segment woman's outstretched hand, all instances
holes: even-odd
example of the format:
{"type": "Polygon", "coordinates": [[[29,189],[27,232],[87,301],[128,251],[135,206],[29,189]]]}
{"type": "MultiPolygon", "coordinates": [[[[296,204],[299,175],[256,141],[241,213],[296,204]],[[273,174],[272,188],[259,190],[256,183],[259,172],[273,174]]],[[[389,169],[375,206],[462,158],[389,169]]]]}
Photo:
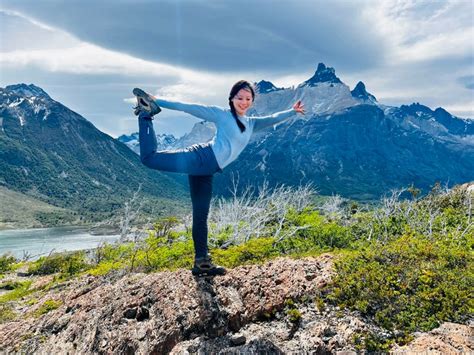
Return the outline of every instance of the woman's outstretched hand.
{"type": "Polygon", "coordinates": [[[303,103],[302,104],[301,100],[299,100],[294,104],[293,109],[298,113],[300,113],[304,115],[305,113],[305,111],[303,103]]]}

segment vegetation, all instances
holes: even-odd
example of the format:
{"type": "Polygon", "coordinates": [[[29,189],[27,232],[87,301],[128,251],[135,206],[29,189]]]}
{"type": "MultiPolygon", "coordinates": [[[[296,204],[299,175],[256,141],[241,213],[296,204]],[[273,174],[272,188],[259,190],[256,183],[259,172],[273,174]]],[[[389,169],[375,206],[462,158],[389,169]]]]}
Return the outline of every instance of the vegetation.
{"type": "MultiPolygon", "coordinates": [[[[415,188],[394,192],[375,207],[361,206],[335,196],[315,205],[310,188],[280,190],[280,194],[287,197],[279,200],[266,198],[274,192],[257,193],[259,201],[253,201],[248,195],[234,196],[227,204],[221,199],[212,208],[210,242],[214,261],[227,267],[251,263],[260,263],[278,256],[300,257],[330,251],[337,256],[335,277],[333,281],[315,301],[318,309],[323,309],[327,303],[357,311],[394,335],[390,338],[381,338],[375,334],[359,334],[353,340],[360,349],[385,352],[393,342],[406,342],[414,331],[428,331],[445,321],[464,322],[473,314],[474,304],[471,295],[474,284],[473,256],[474,228],[472,214],[472,194],[461,188],[449,190],[436,186],[429,195],[420,198],[415,188]]],[[[105,244],[96,249],[91,256],[81,252],[53,255],[29,264],[29,272],[34,275],[57,274],[66,278],[81,274],[103,275],[119,270],[151,272],[167,269],[191,268],[193,260],[193,247],[189,222],[167,217],[156,222],[144,237],[134,233],[132,238],[119,244],[105,244]],[[184,229],[177,227],[184,222],[184,229]]],[[[284,307],[288,319],[296,325],[302,316],[293,300],[288,300],[284,307]]],[[[27,284],[21,284],[0,298],[1,303],[31,292],[27,284]]],[[[0,261],[7,271],[12,260],[5,255],[0,261]]]]}
{"type": "Polygon", "coordinates": [[[62,302],[60,301],[50,299],[48,300],[47,300],[35,311],[33,315],[36,317],[38,317],[49,312],[58,308],[62,305],[62,302]]]}
{"type": "Polygon", "coordinates": [[[0,256],[0,273],[3,273],[8,271],[11,270],[12,267],[15,262],[16,264],[16,260],[15,257],[10,254],[4,254],[0,256]]]}

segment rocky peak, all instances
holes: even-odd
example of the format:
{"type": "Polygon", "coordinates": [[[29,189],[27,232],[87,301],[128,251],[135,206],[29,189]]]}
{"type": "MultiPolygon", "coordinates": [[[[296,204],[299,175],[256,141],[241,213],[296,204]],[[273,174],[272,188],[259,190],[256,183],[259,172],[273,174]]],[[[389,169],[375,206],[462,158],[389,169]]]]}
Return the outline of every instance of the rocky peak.
{"type": "Polygon", "coordinates": [[[377,101],[374,95],[370,94],[366,90],[365,84],[361,81],[359,81],[355,87],[351,92],[351,95],[355,98],[362,100],[365,102],[367,101],[371,102],[375,102],[377,101]]]}
{"type": "Polygon", "coordinates": [[[319,63],[316,71],[314,75],[309,79],[299,86],[315,86],[319,83],[323,83],[325,82],[335,84],[342,84],[342,81],[337,77],[335,73],[335,69],[331,67],[326,67],[324,63],[319,63]]]}
{"type": "Polygon", "coordinates": [[[400,108],[404,113],[412,115],[419,115],[420,113],[429,114],[433,114],[433,111],[428,107],[421,104],[417,102],[418,103],[413,103],[410,105],[402,105],[400,108]]]}
{"type": "Polygon", "coordinates": [[[21,83],[22,84],[17,84],[6,86],[6,90],[13,92],[21,96],[28,97],[43,97],[51,99],[50,98],[50,97],[44,90],[37,86],[33,84],[29,84],[29,85],[21,83]]]}
{"type": "Polygon", "coordinates": [[[261,81],[255,84],[255,86],[257,93],[264,94],[275,91],[284,90],[281,88],[277,88],[274,84],[269,81],[261,80],[261,81]]]}

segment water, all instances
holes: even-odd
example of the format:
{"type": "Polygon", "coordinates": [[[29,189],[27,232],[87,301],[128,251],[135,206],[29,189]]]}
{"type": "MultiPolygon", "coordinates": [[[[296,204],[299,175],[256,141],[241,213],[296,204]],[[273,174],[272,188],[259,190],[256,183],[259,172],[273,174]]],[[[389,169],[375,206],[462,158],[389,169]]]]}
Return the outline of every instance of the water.
{"type": "Polygon", "coordinates": [[[18,258],[23,258],[26,252],[32,259],[36,259],[41,256],[49,254],[52,251],[57,252],[89,249],[94,248],[104,242],[112,242],[118,239],[120,235],[91,235],[86,228],[76,227],[58,227],[56,228],[10,230],[0,231],[0,255],[9,252],[18,258]]]}

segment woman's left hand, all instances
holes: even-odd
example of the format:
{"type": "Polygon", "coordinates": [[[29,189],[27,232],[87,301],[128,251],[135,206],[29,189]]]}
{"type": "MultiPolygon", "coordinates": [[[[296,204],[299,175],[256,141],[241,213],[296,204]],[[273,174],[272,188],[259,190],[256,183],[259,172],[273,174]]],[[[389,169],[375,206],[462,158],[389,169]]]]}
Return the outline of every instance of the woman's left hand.
{"type": "Polygon", "coordinates": [[[298,113],[300,113],[304,115],[305,113],[305,111],[303,103],[302,104],[301,100],[299,100],[294,104],[293,109],[298,113]]]}

